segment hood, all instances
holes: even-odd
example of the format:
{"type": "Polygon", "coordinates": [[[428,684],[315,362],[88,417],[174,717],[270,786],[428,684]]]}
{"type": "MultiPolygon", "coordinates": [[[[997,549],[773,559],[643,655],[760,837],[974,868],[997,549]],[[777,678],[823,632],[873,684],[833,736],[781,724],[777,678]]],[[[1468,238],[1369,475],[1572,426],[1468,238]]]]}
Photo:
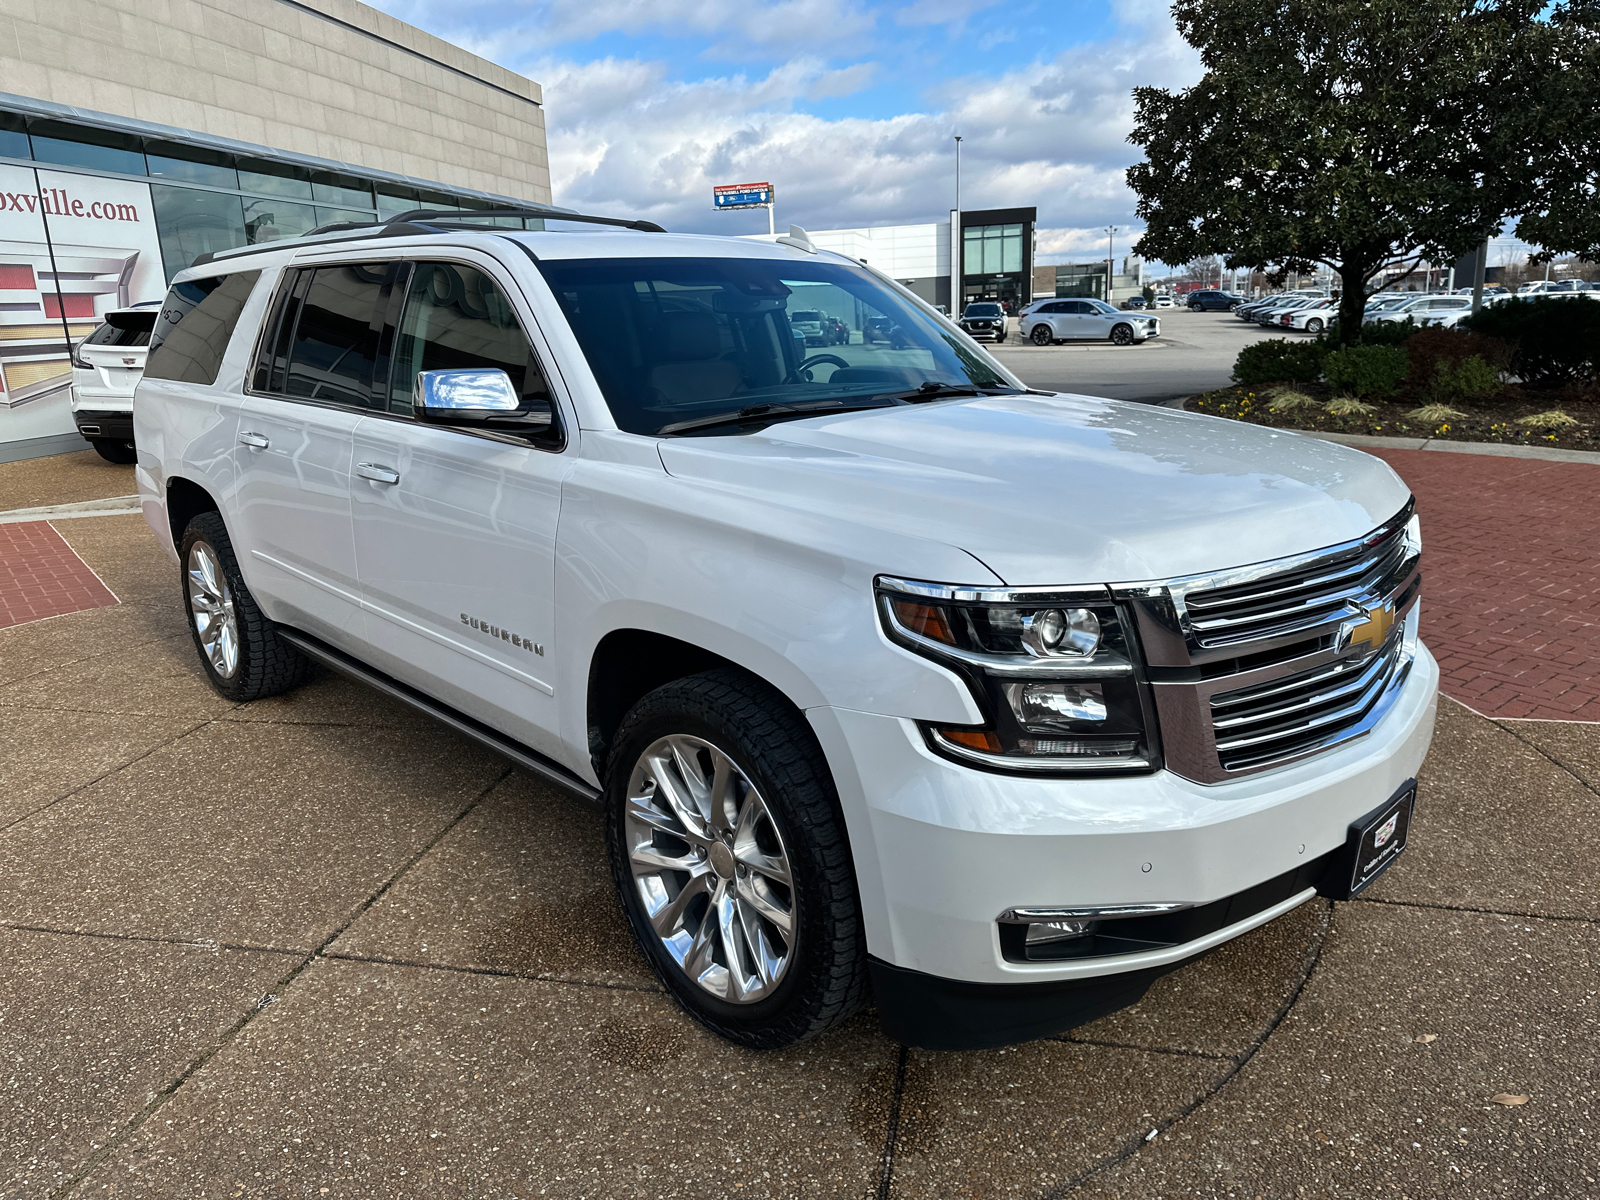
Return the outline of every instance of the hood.
{"type": "Polygon", "coordinates": [[[1128,582],[1188,575],[1305,552],[1361,536],[1402,509],[1410,491],[1386,464],[1357,450],[1303,435],[1158,407],[1069,395],[1026,395],[951,401],[780,423],[753,435],[669,438],[659,443],[664,468],[674,476],[749,494],[751,501],[797,509],[834,520],[947,543],[972,554],[1008,584],[1017,586],[1128,582]]]}

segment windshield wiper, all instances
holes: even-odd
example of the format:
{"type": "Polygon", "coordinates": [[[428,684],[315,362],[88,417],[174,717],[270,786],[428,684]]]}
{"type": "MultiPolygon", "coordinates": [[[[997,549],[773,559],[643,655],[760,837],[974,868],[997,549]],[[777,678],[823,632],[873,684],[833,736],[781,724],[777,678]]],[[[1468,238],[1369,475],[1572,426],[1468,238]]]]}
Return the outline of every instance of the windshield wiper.
{"type": "Polygon", "coordinates": [[[840,413],[895,406],[897,400],[876,395],[861,403],[846,403],[839,401],[825,401],[801,405],[770,403],[750,405],[733,412],[713,415],[667,424],[657,430],[656,437],[726,424],[741,424],[769,418],[777,419],[789,416],[809,416],[821,412],[840,413]]]}
{"type": "Polygon", "coordinates": [[[892,392],[874,394],[874,398],[887,397],[898,401],[914,403],[965,396],[990,396],[1022,394],[1019,390],[1008,386],[984,386],[969,384],[961,385],[944,383],[939,381],[927,381],[915,388],[892,392]]]}

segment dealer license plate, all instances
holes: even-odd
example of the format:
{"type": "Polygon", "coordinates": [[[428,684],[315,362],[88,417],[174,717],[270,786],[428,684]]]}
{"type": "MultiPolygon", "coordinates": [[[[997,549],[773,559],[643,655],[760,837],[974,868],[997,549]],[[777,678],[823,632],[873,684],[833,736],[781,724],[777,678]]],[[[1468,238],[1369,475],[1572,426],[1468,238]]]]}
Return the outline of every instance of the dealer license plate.
{"type": "Polygon", "coordinates": [[[1414,782],[1394,797],[1381,808],[1351,826],[1350,837],[1355,846],[1349,893],[1352,897],[1365,889],[1400,857],[1406,847],[1416,794],[1414,782]]]}

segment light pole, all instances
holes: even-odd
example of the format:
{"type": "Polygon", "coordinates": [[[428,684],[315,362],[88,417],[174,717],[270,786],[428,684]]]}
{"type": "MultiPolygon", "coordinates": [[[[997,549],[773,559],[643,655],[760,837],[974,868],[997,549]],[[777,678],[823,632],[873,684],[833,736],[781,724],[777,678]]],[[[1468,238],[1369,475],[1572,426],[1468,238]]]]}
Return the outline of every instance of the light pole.
{"type": "Polygon", "coordinates": [[[1107,263],[1108,269],[1106,281],[1106,294],[1105,298],[1107,303],[1112,303],[1112,290],[1114,271],[1114,236],[1119,228],[1113,225],[1105,227],[1108,235],[1108,258],[1107,263]]]}
{"type": "Polygon", "coordinates": [[[950,244],[950,303],[951,315],[954,319],[961,314],[964,297],[964,239],[961,227],[960,165],[962,135],[953,135],[955,146],[955,206],[951,213],[950,244]]]}

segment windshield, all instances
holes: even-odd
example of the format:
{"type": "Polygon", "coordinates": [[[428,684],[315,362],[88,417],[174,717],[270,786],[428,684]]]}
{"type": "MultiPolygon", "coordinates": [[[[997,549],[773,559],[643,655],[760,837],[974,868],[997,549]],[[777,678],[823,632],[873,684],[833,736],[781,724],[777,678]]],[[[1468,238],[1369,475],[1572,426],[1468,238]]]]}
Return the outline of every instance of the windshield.
{"type": "Polygon", "coordinates": [[[670,426],[763,406],[850,406],[924,387],[930,398],[944,388],[1021,390],[1021,384],[946,324],[862,268],[824,259],[704,258],[540,259],[539,267],[567,317],[619,428],[651,436],[670,426]],[[797,326],[826,320],[838,344],[808,347],[819,335],[797,326]]]}
{"type": "Polygon", "coordinates": [[[966,315],[970,317],[991,317],[1001,315],[1000,305],[993,303],[974,303],[967,306],[966,315]]]}

